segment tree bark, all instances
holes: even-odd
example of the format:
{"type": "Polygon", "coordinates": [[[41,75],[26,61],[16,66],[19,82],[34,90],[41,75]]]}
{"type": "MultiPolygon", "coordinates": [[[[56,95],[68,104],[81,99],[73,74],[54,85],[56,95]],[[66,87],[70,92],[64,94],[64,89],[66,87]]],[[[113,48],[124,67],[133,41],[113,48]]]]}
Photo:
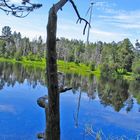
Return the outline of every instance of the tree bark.
{"type": "Polygon", "coordinates": [[[46,130],[47,138],[45,139],[52,140],[59,140],[60,138],[60,121],[59,104],[59,95],[57,71],[57,61],[56,44],[56,39],[57,21],[57,15],[55,11],[55,6],[54,6],[50,9],[49,14],[47,29],[47,62],[47,74],[48,92],[48,101],[47,118],[46,117],[47,125],[46,130]]]}
{"type": "MultiPolygon", "coordinates": [[[[85,19],[81,18],[73,1],[71,0],[59,0],[59,2],[53,5],[54,6],[50,9],[49,14],[47,29],[47,48],[46,53],[47,51],[46,58],[46,70],[47,74],[48,92],[48,106],[44,108],[47,116],[46,119],[46,123],[45,140],[60,140],[60,120],[59,101],[59,89],[58,84],[57,67],[57,61],[56,44],[56,40],[57,22],[57,13],[59,9],[63,9],[61,8],[69,1],[71,2],[76,12],[79,19],[78,18],[78,22],[80,19],[80,23],[83,19],[86,23],[84,31],[88,23],[85,19]]],[[[65,91],[70,89],[72,88],[67,88],[63,90],[60,91],[65,91]]],[[[39,103],[42,106],[44,106],[44,103],[43,105],[39,103]]],[[[44,102],[44,99],[43,100],[44,102]]]]}

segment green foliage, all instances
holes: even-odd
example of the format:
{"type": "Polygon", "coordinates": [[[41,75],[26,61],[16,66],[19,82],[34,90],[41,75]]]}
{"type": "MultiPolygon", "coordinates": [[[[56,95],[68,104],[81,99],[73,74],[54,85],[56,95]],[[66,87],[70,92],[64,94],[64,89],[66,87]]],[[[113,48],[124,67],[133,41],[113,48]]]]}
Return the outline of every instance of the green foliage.
{"type": "Polygon", "coordinates": [[[2,55],[5,54],[6,48],[5,49],[6,44],[5,41],[1,40],[0,41],[0,57],[4,56],[2,55]]]}
{"type": "Polygon", "coordinates": [[[27,60],[35,61],[35,56],[31,51],[26,58],[27,58],[27,60]]]}
{"type": "Polygon", "coordinates": [[[86,64],[79,63],[78,65],[73,62],[68,62],[60,61],[59,59],[58,64],[58,69],[63,72],[68,73],[74,73],[79,74],[85,76],[87,76],[93,74],[99,75],[101,73],[98,71],[91,71],[89,66],[84,65],[86,64]]]}
{"type": "Polygon", "coordinates": [[[130,82],[129,90],[137,100],[140,105],[140,82],[137,80],[135,80],[130,82]]]}
{"type": "Polygon", "coordinates": [[[133,50],[134,48],[132,44],[129,39],[125,39],[119,44],[118,49],[118,53],[117,51],[118,55],[118,60],[120,68],[123,68],[130,72],[131,70],[132,72],[132,65],[134,57],[134,51],[133,50]]]}
{"type": "Polygon", "coordinates": [[[2,29],[2,35],[5,36],[11,36],[11,28],[8,26],[4,26],[2,29]]]}
{"type": "Polygon", "coordinates": [[[4,40],[0,40],[0,46],[5,46],[6,45],[4,40]]]}
{"type": "MultiPolygon", "coordinates": [[[[140,52],[139,46],[140,46],[138,41],[136,42],[136,46],[135,50],[129,39],[124,39],[123,41],[116,43],[117,42],[108,43],[104,43],[100,41],[99,41],[95,43],[91,43],[87,46],[85,46],[84,42],[80,40],[69,40],[64,38],[60,38],[56,45],[57,53],[58,60],[63,60],[69,65],[65,67],[64,68],[63,63],[60,67],[65,71],[68,71],[69,70],[79,72],[83,74],[88,72],[94,73],[95,71],[100,74],[100,70],[96,70],[100,66],[102,74],[108,76],[106,75],[111,75],[116,77],[116,75],[123,75],[128,73],[126,72],[130,72],[132,71],[132,69],[135,74],[139,74],[139,68],[140,52]],[[85,68],[81,67],[81,64],[85,64],[84,67],[85,68]],[[82,69],[80,71],[79,68],[81,68],[82,69]],[[66,69],[67,67],[69,69],[67,70],[66,69]],[[75,65],[73,68],[73,64],[75,65]],[[133,63],[133,68],[132,66],[133,63]]],[[[0,40],[0,57],[8,58],[18,60],[16,61],[20,61],[23,59],[29,61],[42,61],[42,59],[46,58],[45,47],[45,43],[43,43],[43,40],[41,36],[37,39],[33,39],[31,42],[30,39],[26,37],[22,38],[21,34],[16,32],[12,33],[10,27],[5,26],[3,29],[2,33],[6,35],[10,36],[11,39],[6,41],[0,40]]]]}
{"type": "Polygon", "coordinates": [[[20,61],[22,60],[21,52],[19,51],[17,51],[14,56],[15,60],[20,61]]]}
{"type": "Polygon", "coordinates": [[[113,106],[116,111],[120,111],[120,109],[124,106],[124,102],[128,99],[129,95],[128,90],[129,86],[128,81],[124,80],[121,78],[119,79],[113,78],[108,75],[108,77],[105,77],[101,75],[98,87],[98,90],[100,94],[99,93],[99,97],[102,102],[102,105],[103,103],[106,107],[106,105],[110,105],[113,106]]]}
{"type": "Polygon", "coordinates": [[[139,74],[140,76],[140,60],[139,60],[135,62],[134,61],[132,69],[135,74],[139,74]]]}
{"type": "Polygon", "coordinates": [[[110,68],[108,64],[104,63],[105,64],[102,64],[100,68],[101,70],[101,75],[106,77],[107,76],[112,75],[112,71],[113,72],[111,68],[110,68]]]}
{"type": "Polygon", "coordinates": [[[118,74],[126,74],[127,73],[126,69],[120,68],[118,69],[117,70],[118,74]]]}
{"type": "Polygon", "coordinates": [[[90,65],[90,70],[93,71],[95,70],[95,64],[93,63],[91,64],[90,65]]]}
{"type": "MultiPolygon", "coordinates": [[[[56,63],[58,63],[58,70],[66,73],[77,74],[84,76],[88,76],[92,74],[97,75],[98,78],[100,75],[100,71],[98,70],[94,71],[90,71],[90,68],[85,65],[86,64],[81,64],[81,63],[78,65],[73,62],[68,62],[60,61],[60,60],[56,63]]],[[[37,67],[41,67],[41,68],[45,69],[46,64],[46,60],[44,59],[39,60],[41,61],[32,61],[26,58],[27,57],[22,57],[22,59],[21,60],[11,59],[0,58],[0,62],[7,62],[16,63],[20,63],[24,65],[37,67]]]]}

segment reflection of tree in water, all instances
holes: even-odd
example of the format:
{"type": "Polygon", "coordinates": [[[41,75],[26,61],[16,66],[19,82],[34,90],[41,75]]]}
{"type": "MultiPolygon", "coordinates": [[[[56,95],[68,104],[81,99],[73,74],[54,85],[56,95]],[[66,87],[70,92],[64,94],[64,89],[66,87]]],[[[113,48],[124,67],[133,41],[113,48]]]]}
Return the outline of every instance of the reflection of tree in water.
{"type": "Polygon", "coordinates": [[[132,107],[133,109],[134,100],[131,95],[127,100],[126,103],[126,110],[127,112],[131,111],[132,107]]]}
{"type": "MultiPolygon", "coordinates": [[[[58,73],[59,83],[60,88],[61,86],[66,87],[72,87],[72,90],[74,94],[77,94],[78,89],[80,89],[80,93],[77,101],[76,112],[72,115],[74,115],[75,127],[78,127],[78,121],[80,108],[80,104],[81,100],[82,92],[87,92],[89,88],[90,90],[93,89],[94,89],[92,77],[88,78],[90,77],[82,77],[78,75],[74,74],[64,74],[60,72],[58,73]],[[91,89],[90,86],[93,86],[91,89]]],[[[43,96],[45,97],[40,97],[37,102],[39,106],[45,108],[46,124],[46,128],[45,133],[40,133],[38,134],[38,138],[42,138],[41,139],[45,137],[48,130],[48,125],[47,127],[48,119],[48,115],[47,117],[48,113],[47,114],[48,110],[48,103],[50,102],[46,102],[47,100],[47,96],[43,96]]],[[[91,95],[88,97],[94,97],[94,90],[93,90],[91,95]]],[[[54,134],[57,135],[57,134],[58,133],[54,134]]],[[[53,122],[48,122],[51,123],[53,122]]]]}
{"type": "Polygon", "coordinates": [[[81,99],[81,95],[82,93],[80,88],[79,91],[80,89],[79,93],[80,92],[79,94],[77,106],[76,111],[74,114],[74,119],[76,129],[77,128],[79,124],[78,123],[79,115],[80,107],[81,99]]]}
{"type": "Polygon", "coordinates": [[[28,84],[32,85],[34,89],[37,86],[38,82],[43,85],[44,85],[45,80],[43,71],[42,70],[38,68],[30,67],[26,66],[26,67],[18,63],[14,64],[8,63],[2,63],[1,61],[0,66],[0,90],[1,88],[2,90],[5,85],[10,86],[14,87],[13,86],[17,83],[15,82],[22,83],[26,80],[27,80],[28,84]]]}
{"type": "Polygon", "coordinates": [[[101,99],[101,103],[105,105],[105,106],[109,105],[113,106],[116,111],[120,111],[120,109],[124,106],[124,102],[128,99],[129,95],[128,91],[129,85],[126,80],[120,79],[105,78],[101,78],[98,85],[99,97],[101,99]]]}
{"type": "Polygon", "coordinates": [[[129,90],[137,100],[137,101],[140,105],[140,81],[136,80],[135,81],[131,81],[130,83],[129,90]]]}
{"type": "MultiPolygon", "coordinates": [[[[99,98],[100,98],[102,104],[106,105],[110,105],[114,107],[116,111],[118,111],[125,105],[127,106],[125,110],[129,111],[132,109],[133,105],[133,101],[132,97],[134,96],[137,100],[139,104],[140,102],[140,85],[139,81],[131,81],[130,83],[130,87],[126,80],[119,79],[105,78],[101,77],[98,83],[99,98]],[[129,88],[130,93],[134,95],[133,96],[129,96],[128,89],[129,88]]],[[[1,88],[2,90],[5,85],[9,86],[13,86],[17,83],[15,82],[22,83],[26,80],[28,84],[35,88],[37,85],[39,83],[46,86],[45,79],[45,75],[43,70],[39,68],[29,66],[25,66],[21,64],[17,63],[16,64],[6,63],[2,63],[1,61],[0,66],[0,90],[1,88]]],[[[96,77],[92,76],[92,75],[88,77],[75,74],[65,74],[63,78],[62,75],[64,74],[60,75],[60,82],[62,82],[63,86],[66,87],[72,87],[72,91],[75,95],[80,87],[80,93],[87,93],[87,95],[90,99],[94,99],[96,96],[96,88],[97,86],[96,77]],[[63,80],[61,81],[61,76],[63,80]]]]}
{"type": "Polygon", "coordinates": [[[88,93],[86,94],[90,97],[88,98],[94,99],[95,97],[96,84],[96,80],[94,76],[89,76],[89,77],[77,75],[78,74],[66,74],[65,78],[64,82],[65,80],[65,85],[69,87],[70,87],[74,88],[72,90],[75,95],[76,92],[79,88],[80,87],[81,92],[83,92],[88,93]]]}
{"type": "MultiPolygon", "coordinates": [[[[0,89],[4,89],[2,88],[6,85],[9,86],[13,86],[17,83],[15,82],[22,83],[26,80],[27,80],[28,84],[29,84],[34,87],[33,88],[37,86],[38,82],[39,83],[42,85],[46,85],[45,81],[45,76],[44,72],[41,68],[29,66],[25,66],[19,63],[12,64],[12,63],[1,62],[0,65],[0,89]]],[[[74,94],[81,86],[81,91],[83,92],[87,92],[90,98],[94,97],[94,89],[96,88],[93,81],[94,79],[94,77],[83,77],[76,74],[64,74],[66,75],[62,78],[63,75],[60,75],[60,79],[59,79],[63,86],[70,87],[74,88],[72,90],[74,94]]]]}

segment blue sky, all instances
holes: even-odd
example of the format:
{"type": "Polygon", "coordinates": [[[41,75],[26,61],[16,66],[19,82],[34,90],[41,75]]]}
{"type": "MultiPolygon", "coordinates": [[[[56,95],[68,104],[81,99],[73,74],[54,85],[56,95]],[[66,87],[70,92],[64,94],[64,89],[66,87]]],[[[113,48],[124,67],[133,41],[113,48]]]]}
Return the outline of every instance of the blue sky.
{"type": "MultiPolygon", "coordinates": [[[[92,21],[91,25],[92,27],[90,33],[90,42],[100,41],[98,40],[109,42],[116,41],[120,41],[124,39],[125,38],[130,38],[130,40],[134,43],[136,39],[140,39],[140,0],[94,0],[95,4],[93,10],[92,21]]],[[[31,0],[31,1],[44,4],[43,5],[43,7],[33,12],[27,17],[23,19],[16,18],[10,15],[7,16],[3,11],[0,11],[0,31],[3,26],[7,25],[11,27],[13,32],[14,30],[21,32],[23,36],[26,36],[32,38],[30,39],[36,38],[40,35],[43,35],[42,36],[45,41],[46,35],[46,27],[48,15],[48,11],[50,7],[51,7],[53,3],[57,2],[57,0],[31,0]]],[[[80,24],[76,24],[77,18],[77,17],[70,3],[67,3],[63,9],[63,11],[59,11],[58,16],[58,27],[57,36],[60,37],[65,37],[71,39],[80,39],[86,41],[86,35],[82,35],[84,24],[84,23],[80,24]]],[[[82,17],[89,19],[89,17],[85,15],[89,7],[90,1],[91,0],[74,0],[80,13],[82,17]]],[[[19,0],[12,0],[15,2],[19,2],[19,0]]]]}

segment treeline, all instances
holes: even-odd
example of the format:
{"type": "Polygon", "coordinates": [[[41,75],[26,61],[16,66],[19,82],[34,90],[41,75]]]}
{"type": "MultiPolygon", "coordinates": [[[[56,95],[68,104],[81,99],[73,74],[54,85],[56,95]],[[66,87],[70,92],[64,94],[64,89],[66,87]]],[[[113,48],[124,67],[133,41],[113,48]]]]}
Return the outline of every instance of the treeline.
{"type": "Polygon", "coordinates": [[[58,59],[64,60],[67,61],[72,61],[76,63],[83,63],[87,65],[90,65],[92,71],[93,70],[99,66],[102,72],[106,70],[106,74],[109,74],[115,72],[124,74],[124,73],[133,71],[134,72],[137,74],[140,74],[140,44],[137,39],[135,47],[132,43],[131,43],[129,39],[124,39],[123,41],[117,42],[107,43],[99,41],[95,43],[90,43],[87,47],[84,42],[76,40],[70,40],[63,38],[61,38],[59,42],[57,44],[58,59]]]}
{"type": "MultiPolygon", "coordinates": [[[[87,47],[84,42],[80,40],[70,40],[63,38],[59,38],[61,39],[57,39],[57,55],[59,60],[63,60],[68,62],[83,63],[89,66],[90,66],[91,70],[93,70],[97,67],[101,67],[101,71],[105,71],[109,73],[117,72],[118,73],[124,73],[133,71],[134,73],[139,74],[140,74],[140,44],[137,39],[135,45],[132,44],[129,39],[124,39],[123,41],[117,42],[107,43],[99,41],[95,43],[90,43],[87,47]]],[[[12,34],[11,29],[9,26],[5,26],[2,30],[2,36],[0,40],[0,57],[10,58],[14,58],[17,60],[28,59],[26,60],[38,61],[43,60],[41,59],[45,57],[45,43],[43,43],[43,40],[41,36],[38,38],[31,41],[30,40],[29,38],[21,36],[21,33],[13,32],[12,34]]]]}
{"type": "Polygon", "coordinates": [[[43,43],[43,40],[41,36],[37,39],[33,39],[31,42],[30,39],[26,37],[22,37],[20,32],[11,32],[11,28],[8,26],[6,26],[2,28],[2,35],[0,41],[0,57],[9,58],[15,58],[17,60],[21,60],[25,57],[30,60],[40,60],[44,57],[45,47],[45,43],[43,43]]]}

